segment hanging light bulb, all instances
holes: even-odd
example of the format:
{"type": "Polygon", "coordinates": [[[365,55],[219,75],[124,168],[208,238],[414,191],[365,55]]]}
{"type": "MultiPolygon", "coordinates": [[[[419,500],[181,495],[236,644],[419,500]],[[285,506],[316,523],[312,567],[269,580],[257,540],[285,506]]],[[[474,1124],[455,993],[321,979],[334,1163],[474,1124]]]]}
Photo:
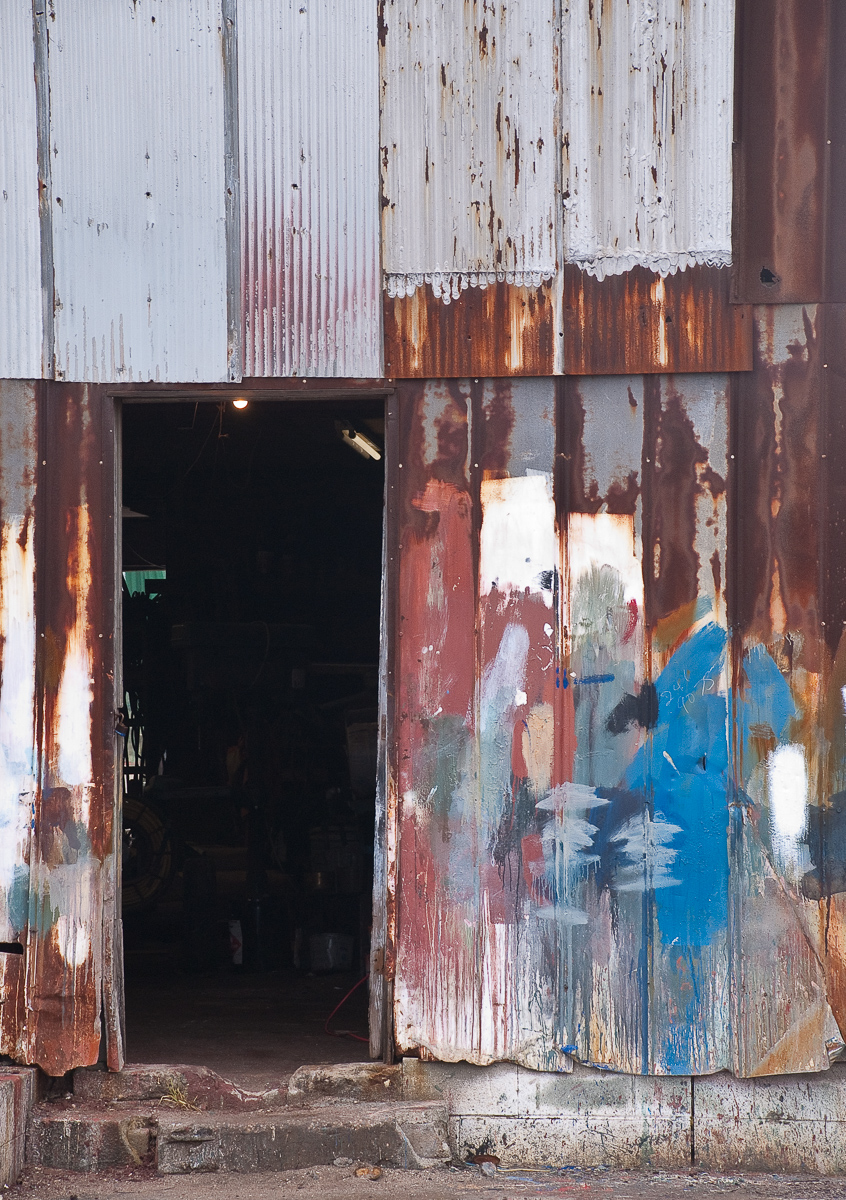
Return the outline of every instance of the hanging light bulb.
{"type": "Polygon", "coordinates": [[[247,407],[249,402],[246,398],[240,397],[233,400],[233,407],[239,410],[243,410],[247,407]]]}

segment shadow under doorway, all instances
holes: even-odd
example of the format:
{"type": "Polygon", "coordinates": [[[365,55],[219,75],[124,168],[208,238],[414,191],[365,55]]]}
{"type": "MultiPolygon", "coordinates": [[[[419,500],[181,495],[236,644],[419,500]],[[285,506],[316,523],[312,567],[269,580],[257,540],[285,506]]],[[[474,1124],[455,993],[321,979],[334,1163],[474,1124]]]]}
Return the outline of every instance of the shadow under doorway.
{"type": "Polygon", "coordinates": [[[125,946],[127,1057],[129,1061],[205,1065],[253,1091],[279,1086],[300,1064],[367,1059],[367,982],[357,986],[329,1025],[331,1011],[365,976],[369,960],[376,763],[384,470],[384,414],[382,401],[254,401],[239,410],[230,401],[124,404],[122,417],[124,771],[123,913],[125,946]]]}

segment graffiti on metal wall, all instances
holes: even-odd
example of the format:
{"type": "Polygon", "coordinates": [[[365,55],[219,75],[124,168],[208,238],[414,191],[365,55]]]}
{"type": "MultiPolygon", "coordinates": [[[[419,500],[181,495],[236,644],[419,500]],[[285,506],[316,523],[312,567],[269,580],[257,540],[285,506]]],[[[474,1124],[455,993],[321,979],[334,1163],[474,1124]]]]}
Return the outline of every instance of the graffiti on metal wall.
{"type": "Polygon", "coordinates": [[[2,672],[0,676],[0,1050],[19,1061],[35,1062],[54,1075],[98,1061],[103,1013],[109,1065],[121,1066],[120,1020],[121,950],[116,946],[118,869],[114,844],[116,829],[111,769],[114,737],[110,684],[114,677],[114,633],[103,633],[103,603],[113,588],[102,555],[114,526],[112,463],[114,428],[101,408],[103,397],[87,388],[63,387],[46,396],[46,385],[5,381],[0,389],[0,631],[2,635],[2,672]]]}
{"type": "MultiPolygon", "coordinates": [[[[821,1069],[842,1047],[819,931],[822,894],[837,886],[830,863],[837,860],[838,809],[814,785],[821,744],[815,682],[787,666],[783,641],[730,634],[728,480],[733,479],[728,376],[599,378],[567,382],[556,401],[553,381],[430,383],[408,393],[402,421],[402,549],[398,609],[400,635],[396,778],[399,817],[396,1018],[400,1048],[420,1047],[439,1058],[480,1062],[509,1059],[537,1068],[567,1070],[572,1060],[629,1072],[684,1074],[730,1069],[743,1074],[821,1069]]],[[[789,364],[805,353],[793,339],[783,348],[789,364]]],[[[775,414],[790,407],[781,389],[775,414]]]]}

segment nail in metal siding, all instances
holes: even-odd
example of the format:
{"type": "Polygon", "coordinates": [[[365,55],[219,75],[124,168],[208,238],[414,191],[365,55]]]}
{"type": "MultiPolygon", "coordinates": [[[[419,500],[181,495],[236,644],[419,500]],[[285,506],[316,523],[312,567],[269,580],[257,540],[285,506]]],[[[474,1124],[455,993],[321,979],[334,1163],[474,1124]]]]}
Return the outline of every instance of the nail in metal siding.
{"type": "Polygon", "coordinates": [[[41,376],[41,283],[36,101],[33,36],[32,0],[7,0],[0,15],[0,166],[0,308],[0,377],[32,378],[41,376]]]}
{"type": "Polygon", "coordinates": [[[380,28],[382,51],[382,110],[383,264],[388,296],[410,294],[426,280],[447,301],[469,285],[484,287],[498,281],[536,286],[553,275],[556,265],[556,38],[553,2],[467,3],[460,7],[437,0],[383,0],[380,28]]]}
{"type": "Polygon", "coordinates": [[[245,376],[283,375],[369,377],[381,375],[381,304],[379,262],[378,123],[378,57],[375,7],[364,0],[345,0],[334,5],[268,0],[239,0],[237,21],[239,64],[245,376]]]}
{"type": "Polygon", "coordinates": [[[562,13],[562,45],[564,249],[566,258],[601,278],[641,264],[665,275],[694,264],[725,265],[731,262],[731,167],[734,30],[734,0],[709,0],[708,4],[673,0],[656,5],[648,0],[607,4],[573,0],[562,13]]]}
{"type": "Polygon", "coordinates": [[[207,0],[74,3],[54,0],[55,21],[49,21],[49,52],[55,289],[56,375],[74,381],[214,381],[227,379],[227,338],[224,140],[224,84],[220,3],[207,0]]]}

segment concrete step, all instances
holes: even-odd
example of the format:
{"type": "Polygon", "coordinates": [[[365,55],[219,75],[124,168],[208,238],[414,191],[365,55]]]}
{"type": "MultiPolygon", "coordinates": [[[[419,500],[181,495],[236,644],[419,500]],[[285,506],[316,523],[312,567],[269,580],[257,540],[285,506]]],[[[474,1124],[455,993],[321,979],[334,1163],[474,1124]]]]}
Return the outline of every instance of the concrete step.
{"type": "MultiPolygon", "coordinates": [[[[320,1102],[357,1101],[376,1103],[403,1099],[403,1071],[401,1062],[389,1067],[380,1062],[363,1062],[359,1063],[326,1064],[300,1067],[289,1079],[287,1089],[287,1102],[294,1106],[313,1105],[320,1102]]],[[[414,1096],[414,1100],[431,1098],[414,1096]]]]}
{"type": "Polygon", "coordinates": [[[186,1065],[127,1064],[120,1072],[111,1072],[98,1068],[84,1068],[73,1071],[73,1095],[75,1101],[87,1104],[139,1103],[148,1101],[165,1102],[178,1106],[191,1105],[202,1110],[233,1111],[249,1111],[274,1107],[286,1103],[286,1087],[282,1085],[260,1092],[247,1091],[208,1068],[186,1065]]]}
{"type": "Polygon", "coordinates": [[[429,1103],[338,1103],[327,1106],[260,1112],[219,1112],[166,1109],[158,1105],[117,1103],[107,1106],[78,1103],[41,1104],[32,1112],[27,1139],[27,1164],[82,1172],[153,1163],[162,1175],[217,1171],[266,1172],[334,1164],[337,1160],[411,1168],[428,1168],[451,1161],[446,1106],[429,1103]]]}
{"type": "Polygon", "coordinates": [[[134,1106],[99,1108],[92,1106],[48,1103],[36,1106],[31,1113],[26,1139],[26,1164],[82,1172],[94,1172],[113,1168],[153,1164],[155,1159],[157,1127],[156,1110],[134,1106]]]}

